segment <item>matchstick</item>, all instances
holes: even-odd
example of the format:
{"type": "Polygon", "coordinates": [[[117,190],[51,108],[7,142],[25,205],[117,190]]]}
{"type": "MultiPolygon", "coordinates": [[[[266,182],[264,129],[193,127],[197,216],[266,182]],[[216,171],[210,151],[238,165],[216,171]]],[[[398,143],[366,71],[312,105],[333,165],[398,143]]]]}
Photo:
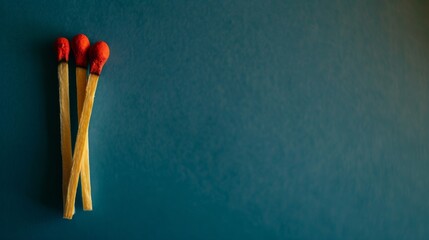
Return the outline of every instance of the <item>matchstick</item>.
{"type": "MultiPolygon", "coordinates": [[[[63,203],[63,207],[65,207],[66,198],[70,172],[72,165],[72,154],[71,137],[70,114],[69,91],[69,80],[68,61],[70,49],[69,42],[66,38],[61,37],[56,40],[55,45],[57,53],[58,68],[59,90],[60,119],[61,137],[61,144],[62,166],[62,181],[63,203]]],[[[74,212],[73,205],[70,211],[74,212]]]]}
{"type": "MultiPolygon", "coordinates": [[[[88,52],[90,45],[89,39],[83,34],[78,34],[72,39],[71,46],[75,57],[76,65],[76,83],[77,91],[78,119],[80,119],[84,101],[86,85],[87,85],[88,52]]],[[[85,142],[83,152],[83,157],[80,175],[83,207],[85,211],[92,211],[91,185],[90,180],[89,150],[88,141],[88,131],[85,134],[85,142]]]]}
{"type": "Polygon", "coordinates": [[[70,175],[70,178],[67,191],[66,203],[63,217],[67,219],[72,219],[73,213],[73,208],[75,201],[76,194],[79,176],[82,164],[86,135],[89,126],[96,89],[99,77],[103,66],[109,57],[110,51],[108,45],[104,42],[96,42],[90,49],[89,55],[90,59],[90,73],[87,84],[85,98],[79,124],[73,158],[73,163],[70,175]]]}

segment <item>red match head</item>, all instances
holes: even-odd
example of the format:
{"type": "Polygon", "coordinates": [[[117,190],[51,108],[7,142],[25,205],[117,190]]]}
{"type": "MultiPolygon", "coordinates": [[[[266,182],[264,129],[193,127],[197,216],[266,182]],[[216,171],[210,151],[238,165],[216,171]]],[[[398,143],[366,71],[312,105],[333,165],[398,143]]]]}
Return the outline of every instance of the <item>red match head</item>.
{"type": "Polygon", "coordinates": [[[87,68],[88,60],[88,52],[90,45],[89,39],[83,34],[79,34],[72,38],[71,44],[72,50],[73,50],[77,66],[87,68]]]}
{"type": "Polygon", "coordinates": [[[100,41],[91,46],[89,51],[90,67],[90,73],[100,75],[103,66],[109,57],[110,51],[108,46],[106,42],[100,41]]]}
{"type": "Polygon", "coordinates": [[[70,49],[69,42],[66,38],[62,37],[59,37],[55,42],[55,46],[57,53],[57,58],[58,62],[59,62],[63,61],[68,62],[69,55],[70,49]]]}

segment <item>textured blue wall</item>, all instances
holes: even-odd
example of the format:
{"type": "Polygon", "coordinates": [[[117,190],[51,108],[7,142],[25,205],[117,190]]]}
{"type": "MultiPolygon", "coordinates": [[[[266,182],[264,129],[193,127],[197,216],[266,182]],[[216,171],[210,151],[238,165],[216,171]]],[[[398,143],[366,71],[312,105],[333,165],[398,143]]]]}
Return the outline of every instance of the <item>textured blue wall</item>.
{"type": "MultiPolygon", "coordinates": [[[[3,1],[0,5],[1,43],[0,134],[1,238],[82,239],[90,237],[156,239],[428,239],[429,230],[429,2],[416,0],[388,1],[255,1],[251,0],[229,1],[78,1],[3,1]],[[90,128],[90,146],[94,212],[82,212],[79,196],[76,215],[72,221],[62,220],[58,102],[55,54],[52,45],[57,36],[71,37],[80,32],[87,34],[92,42],[105,39],[111,47],[111,56],[101,75],[90,128]]],[[[76,106],[72,104],[73,120],[76,121],[76,106]]]]}

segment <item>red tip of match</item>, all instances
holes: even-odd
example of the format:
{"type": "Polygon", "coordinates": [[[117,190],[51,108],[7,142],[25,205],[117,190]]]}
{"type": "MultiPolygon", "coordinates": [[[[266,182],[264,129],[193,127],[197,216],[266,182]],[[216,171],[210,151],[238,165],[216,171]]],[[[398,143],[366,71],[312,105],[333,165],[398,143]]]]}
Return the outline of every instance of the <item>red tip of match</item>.
{"type": "Polygon", "coordinates": [[[72,50],[73,50],[77,66],[87,68],[88,60],[88,52],[90,45],[90,43],[88,37],[83,34],[79,34],[72,38],[71,44],[72,50]]]}
{"type": "Polygon", "coordinates": [[[55,43],[55,47],[57,52],[57,59],[60,63],[60,61],[64,61],[68,62],[69,55],[70,49],[69,42],[66,38],[62,37],[59,38],[58,37],[55,43]]]}
{"type": "Polygon", "coordinates": [[[106,42],[100,41],[91,46],[89,54],[90,62],[90,73],[100,75],[103,66],[109,57],[110,51],[108,46],[106,42]]]}

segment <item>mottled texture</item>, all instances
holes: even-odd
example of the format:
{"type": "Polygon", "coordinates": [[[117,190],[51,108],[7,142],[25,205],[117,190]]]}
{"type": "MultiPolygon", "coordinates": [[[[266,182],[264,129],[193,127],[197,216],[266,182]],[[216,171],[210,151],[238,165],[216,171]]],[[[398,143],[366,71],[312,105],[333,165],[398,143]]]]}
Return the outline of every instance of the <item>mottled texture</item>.
{"type": "Polygon", "coordinates": [[[100,41],[91,46],[89,54],[90,64],[90,73],[100,75],[101,72],[104,65],[109,57],[110,53],[110,50],[106,42],[100,41]]]}
{"type": "Polygon", "coordinates": [[[87,36],[83,34],[79,34],[75,36],[74,36],[71,42],[71,46],[75,57],[76,66],[82,67],[86,69],[88,66],[88,51],[90,47],[90,42],[87,36]]]}
{"type": "MultiPolygon", "coordinates": [[[[1,222],[2,238],[47,239],[155,239],[159,240],[220,239],[244,240],[297,239],[428,239],[429,232],[429,2],[418,0],[230,0],[179,1],[149,0],[108,1],[100,0],[36,1],[1,1],[0,25],[6,30],[0,37],[0,52],[6,60],[0,65],[3,70],[0,92],[0,150],[1,222]],[[89,129],[92,187],[94,211],[83,214],[78,198],[73,222],[61,220],[61,178],[58,112],[58,90],[52,46],[53,38],[64,35],[69,39],[82,31],[94,42],[104,40],[108,43],[112,53],[101,75],[89,129]]],[[[72,113],[76,117],[76,106],[72,104],[72,113]]]]}
{"type": "Polygon", "coordinates": [[[66,38],[62,37],[58,38],[57,38],[55,42],[55,48],[57,55],[57,60],[58,62],[63,61],[67,62],[69,58],[70,47],[69,42],[66,38]]]}

